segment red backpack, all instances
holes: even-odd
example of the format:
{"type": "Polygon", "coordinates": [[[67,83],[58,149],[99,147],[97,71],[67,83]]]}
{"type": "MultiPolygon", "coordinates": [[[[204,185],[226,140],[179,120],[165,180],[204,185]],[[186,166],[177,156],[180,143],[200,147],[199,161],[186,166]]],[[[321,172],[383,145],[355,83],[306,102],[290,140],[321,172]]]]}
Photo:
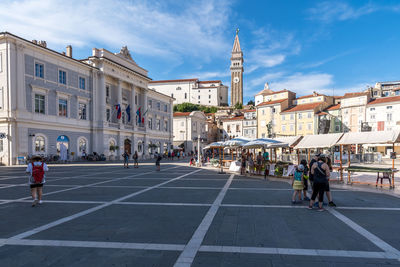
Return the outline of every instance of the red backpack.
{"type": "Polygon", "coordinates": [[[44,176],[44,164],[42,161],[42,164],[38,166],[35,166],[33,162],[32,165],[32,176],[34,179],[35,183],[42,183],[44,176]]]}

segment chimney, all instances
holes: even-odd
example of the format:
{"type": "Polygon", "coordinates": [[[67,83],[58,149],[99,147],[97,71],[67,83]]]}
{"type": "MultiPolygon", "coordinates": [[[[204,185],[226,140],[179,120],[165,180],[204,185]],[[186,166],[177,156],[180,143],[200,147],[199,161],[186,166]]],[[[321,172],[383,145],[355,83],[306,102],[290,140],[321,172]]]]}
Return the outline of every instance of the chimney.
{"type": "Polygon", "coordinates": [[[32,40],[33,45],[34,44],[37,44],[38,43],[37,40],[32,40]]]}
{"type": "Polygon", "coordinates": [[[46,41],[42,40],[41,41],[40,40],[38,44],[43,47],[46,48],[47,46],[47,45],[46,41]]]}
{"type": "Polygon", "coordinates": [[[72,46],[70,45],[69,44],[66,48],[66,56],[72,58],[72,46]]]}

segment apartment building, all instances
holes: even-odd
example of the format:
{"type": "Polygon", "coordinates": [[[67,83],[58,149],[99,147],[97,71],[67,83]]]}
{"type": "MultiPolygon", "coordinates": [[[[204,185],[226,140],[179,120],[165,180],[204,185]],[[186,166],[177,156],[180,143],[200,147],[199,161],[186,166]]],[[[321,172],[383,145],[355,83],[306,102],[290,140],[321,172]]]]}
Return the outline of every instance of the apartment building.
{"type": "Polygon", "coordinates": [[[251,109],[253,110],[245,110],[243,111],[244,115],[243,126],[243,136],[250,139],[256,139],[257,137],[257,110],[255,109],[251,109]]]}
{"type": "Polygon", "coordinates": [[[226,118],[222,120],[223,126],[223,135],[225,140],[243,136],[243,129],[244,115],[234,117],[226,118]]]}
{"type": "Polygon", "coordinates": [[[191,112],[175,112],[173,115],[173,129],[174,137],[173,142],[174,146],[183,148],[186,152],[197,151],[198,149],[198,138],[200,135],[200,149],[205,146],[208,142],[208,132],[207,119],[205,115],[202,111],[195,111],[191,112]]]}
{"type": "Polygon", "coordinates": [[[357,132],[361,131],[362,127],[366,121],[366,105],[370,102],[371,98],[370,92],[358,92],[354,93],[346,93],[343,97],[341,101],[341,109],[343,125],[343,132],[357,132]]]}
{"type": "Polygon", "coordinates": [[[394,96],[392,97],[388,97],[378,98],[368,103],[366,107],[366,122],[369,127],[371,127],[371,131],[381,131],[398,129],[400,126],[400,96],[394,96]]]}

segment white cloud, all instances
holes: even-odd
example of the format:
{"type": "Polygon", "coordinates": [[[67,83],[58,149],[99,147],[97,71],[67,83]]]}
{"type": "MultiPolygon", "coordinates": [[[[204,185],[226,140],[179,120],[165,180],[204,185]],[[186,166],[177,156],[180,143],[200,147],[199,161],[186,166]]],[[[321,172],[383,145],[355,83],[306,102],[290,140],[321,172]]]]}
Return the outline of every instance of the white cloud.
{"type": "Polygon", "coordinates": [[[80,47],[89,47],[101,44],[117,49],[126,44],[132,50],[133,54],[167,58],[173,61],[182,61],[182,56],[188,56],[208,60],[216,55],[222,55],[230,50],[230,40],[224,40],[224,34],[231,9],[229,1],[201,1],[174,3],[180,7],[175,10],[168,9],[165,2],[145,1],[116,1],[96,0],[83,1],[73,0],[69,1],[55,0],[25,0],[15,1],[7,0],[0,2],[0,31],[9,31],[27,39],[33,39],[46,40],[52,48],[63,49],[68,44],[80,47]]]}
{"type": "Polygon", "coordinates": [[[284,72],[275,72],[273,73],[268,73],[250,80],[249,82],[249,86],[252,87],[263,85],[267,82],[271,83],[269,82],[272,80],[276,80],[284,76],[284,72]]]}
{"type": "Polygon", "coordinates": [[[332,1],[326,1],[324,2],[320,2],[313,8],[309,9],[310,18],[316,20],[326,22],[330,22],[338,20],[339,21],[343,21],[351,19],[356,19],[364,15],[370,14],[377,11],[382,8],[375,5],[368,3],[358,8],[355,8],[344,2],[332,1]]]}
{"type": "Polygon", "coordinates": [[[201,80],[207,80],[205,79],[215,78],[219,79],[227,77],[231,76],[230,75],[230,70],[226,70],[226,71],[204,72],[199,72],[182,76],[182,78],[190,78],[188,77],[198,78],[201,80]]]}
{"type": "Polygon", "coordinates": [[[306,74],[300,73],[296,73],[278,80],[273,81],[270,83],[270,87],[273,90],[278,90],[287,89],[295,92],[301,95],[311,94],[314,90],[320,92],[324,90],[329,90],[333,83],[333,77],[331,74],[323,73],[310,73],[306,74]]]}

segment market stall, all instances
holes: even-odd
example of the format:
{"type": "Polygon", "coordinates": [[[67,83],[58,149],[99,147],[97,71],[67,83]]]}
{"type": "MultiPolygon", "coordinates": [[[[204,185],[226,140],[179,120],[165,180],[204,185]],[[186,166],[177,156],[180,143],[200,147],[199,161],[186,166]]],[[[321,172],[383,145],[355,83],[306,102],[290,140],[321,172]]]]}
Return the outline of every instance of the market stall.
{"type": "MultiPolygon", "coordinates": [[[[341,167],[342,167],[342,154],[343,146],[347,146],[348,156],[348,165],[346,169],[348,173],[348,183],[364,183],[362,182],[351,181],[351,173],[356,171],[361,172],[377,172],[377,183],[379,178],[380,173],[384,176],[388,174],[391,176],[390,183],[390,187],[394,189],[394,175],[397,170],[395,167],[396,152],[395,154],[394,150],[395,143],[400,143],[400,130],[394,130],[392,131],[364,132],[353,132],[345,133],[342,137],[337,143],[340,147],[340,157],[341,167]],[[351,145],[367,145],[369,144],[388,144],[392,145],[392,153],[391,157],[392,161],[392,167],[389,171],[388,168],[380,168],[365,166],[351,166],[351,145]]],[[[341,170],[341,180],[343,176],[343,167],[341,170]]],[[[369,184],[368,182],[363,184],[369,184]]]]}

